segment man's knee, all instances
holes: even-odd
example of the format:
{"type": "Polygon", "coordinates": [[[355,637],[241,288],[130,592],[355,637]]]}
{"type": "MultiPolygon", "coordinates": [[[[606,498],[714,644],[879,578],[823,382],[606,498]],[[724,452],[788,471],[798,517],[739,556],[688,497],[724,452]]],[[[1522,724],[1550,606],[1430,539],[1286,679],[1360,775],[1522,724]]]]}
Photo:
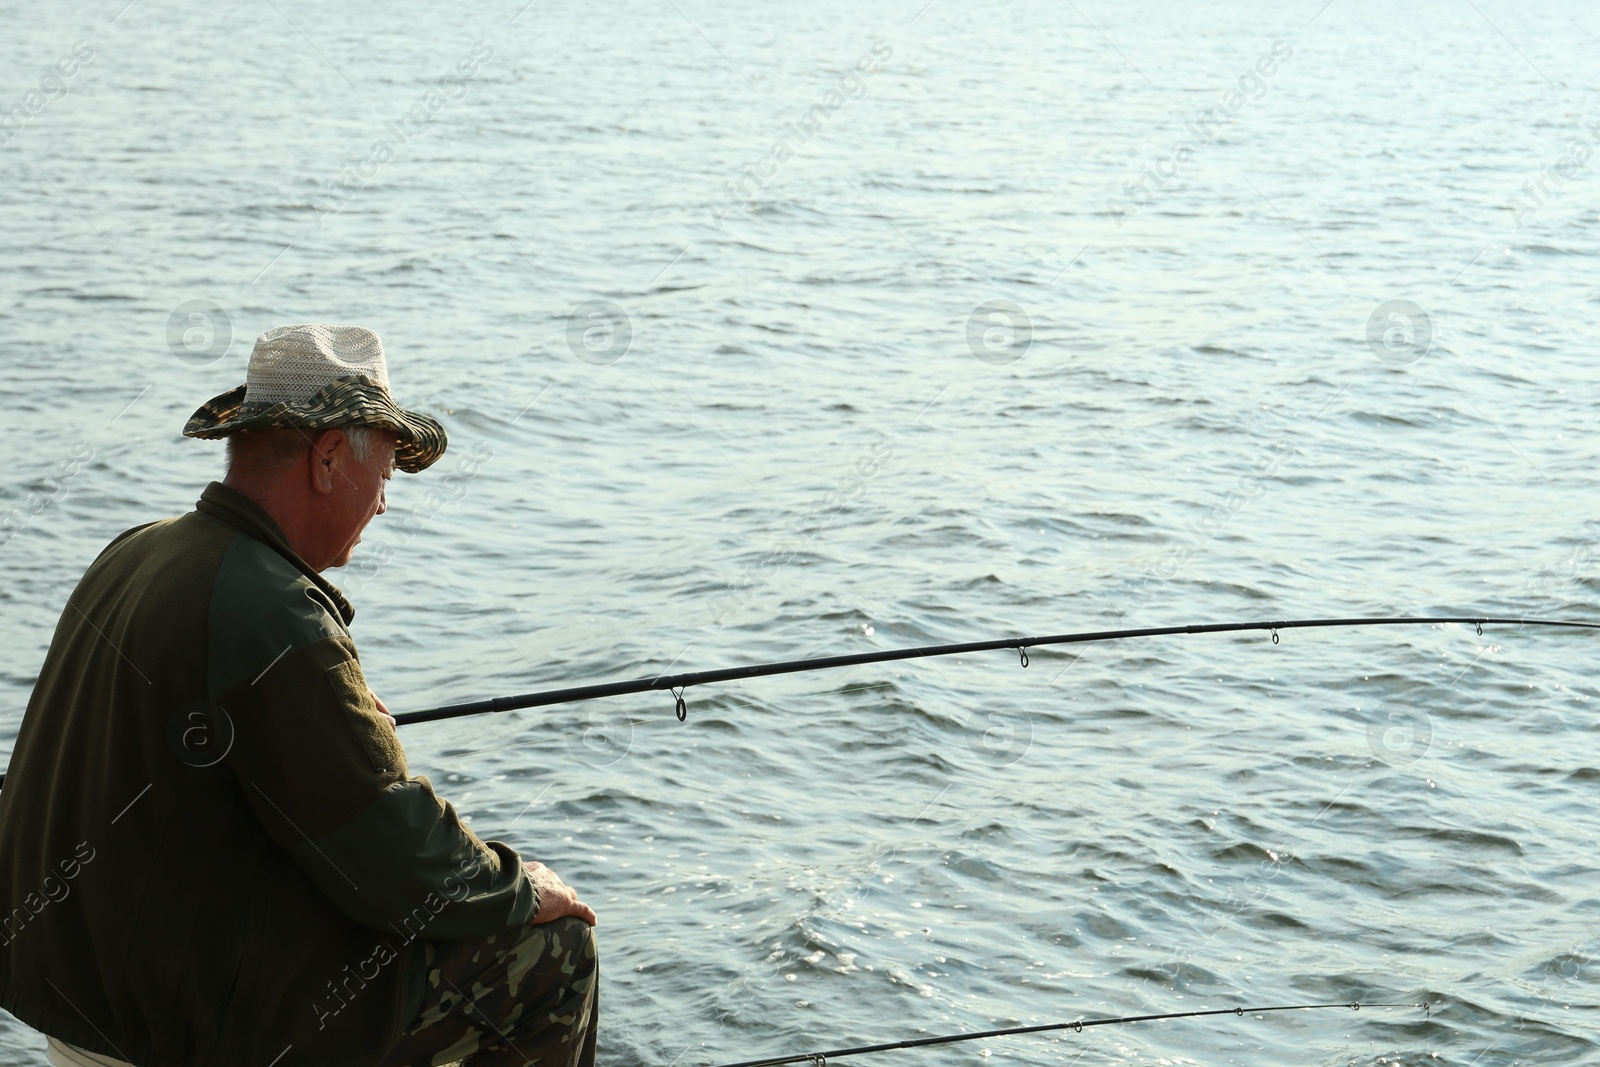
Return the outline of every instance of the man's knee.
{"type": "MultiPolygon", "coordinates": [[[[581,996],[589,996],[596,983],[598,971],[598,953],[593,930],[579,918],[564,917],[547,923],[525,927],[516,938],[497,953],[497,958],[503,963],[506,981],[512,998],[549,996],[558,987],[581,996]]],[[[555,992],[557,999],[565,999],[565,992],[555,992]]]]}
{"type": "Polygon", "coordinates": [[[587,993],[598,973],[598,950],[594,929],[581,919],[569,916],[555,921],[552,925],[561,928],[555,932],[559,952],[563,954],[560,965],[561,973],[568,978],[568,983],[581,992],[587,993]]]}

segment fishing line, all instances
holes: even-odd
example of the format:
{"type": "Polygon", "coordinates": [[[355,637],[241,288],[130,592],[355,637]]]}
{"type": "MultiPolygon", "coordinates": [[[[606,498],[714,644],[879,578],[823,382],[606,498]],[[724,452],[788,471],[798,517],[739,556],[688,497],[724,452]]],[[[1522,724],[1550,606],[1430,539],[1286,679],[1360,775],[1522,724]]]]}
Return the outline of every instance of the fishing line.
{"type": "Polygon", "coordinates": [[[1351,1002],[1217,1009],[1074,1021],[946,1035],[766,1058],[720,1065],[716,1067],[775,1067],[779,1065],[804,1062],[823,1067],[828,1060],[866,1054],[936,1045],[1069,1029],[1079,1033],[1088,1028],[1212,1016],[1258,1014],[1304,1010],[1382,1008],[1410,1007],[1423,1009],[1426,1017],[1431,1017],[1431,1005],[1427,1003],[1367,1003],[1351,1002]]]}

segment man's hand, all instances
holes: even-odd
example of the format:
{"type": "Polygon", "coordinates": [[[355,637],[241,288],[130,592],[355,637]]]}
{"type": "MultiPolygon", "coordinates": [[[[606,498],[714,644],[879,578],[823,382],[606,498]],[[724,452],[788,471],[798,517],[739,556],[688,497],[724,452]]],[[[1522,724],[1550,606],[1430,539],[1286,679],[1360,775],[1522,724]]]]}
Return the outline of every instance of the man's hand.
{"type": "Polygon", "coordinates": [[[596,915],[590,907],[579,900],[575,891],[564,883],[553,871],[536,861],[527,861],[525,864],[539,892],[539,911],[531,920],[532,924],[546,923],[567,916],[576,916],[592,927],[596,924],[596,915]]]}
{"type": "Polygon", "coordinates": [[[369,692],[373,700],[378,711],[390,718],[392,728],[396,725],[393,713],[389,710],[381,699],[369,687],[369,692]]]}

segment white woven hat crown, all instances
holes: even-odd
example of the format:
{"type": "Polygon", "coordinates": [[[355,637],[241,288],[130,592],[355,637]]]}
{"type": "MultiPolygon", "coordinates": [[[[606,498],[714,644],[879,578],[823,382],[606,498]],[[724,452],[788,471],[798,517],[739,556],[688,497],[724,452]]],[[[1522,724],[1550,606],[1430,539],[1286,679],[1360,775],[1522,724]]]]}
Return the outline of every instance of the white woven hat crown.
{"type": "Polygon", "coordinates": [[[374,331],[358,326],[322,324],[298,324],[273,328],[257,337],[248,365],[244,405],[252,410],[278,403],[304,404],[334,380],[356,374],[366,375],[387,391],[390,384],[381,339],[374,331]]]}
{"type": "Polygon", "coordinates": [[[378,334],[362,327],[320,324],[300,324],[271,329],[257,339],[248,365],[247,382],[210,399],[191,416],[182,431],[188,438],[211,439],[281,427],[321,430],[354,425],[374,426],[396,434],[395,465],[404,472],[417,473],[434,463],[448,448],[448,435],[440,422],[426,414],[401,408],[390,393],[385,359],[378,334]]]}

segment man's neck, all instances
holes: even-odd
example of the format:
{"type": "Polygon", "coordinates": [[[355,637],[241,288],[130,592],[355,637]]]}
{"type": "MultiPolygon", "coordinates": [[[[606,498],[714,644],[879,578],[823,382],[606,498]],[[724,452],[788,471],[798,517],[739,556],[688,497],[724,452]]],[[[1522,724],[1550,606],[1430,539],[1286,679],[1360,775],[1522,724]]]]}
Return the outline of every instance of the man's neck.
{"type": "Polygon", "coordinates": [[[264,511],[277,524],[290,548],[316,571],[322,572],[326,563],[314,558],[309,548],[315,544],[307,509],[288,487],[266,479],[238,477],[231,473],[221,483],[248,498],[264,511]]]}

